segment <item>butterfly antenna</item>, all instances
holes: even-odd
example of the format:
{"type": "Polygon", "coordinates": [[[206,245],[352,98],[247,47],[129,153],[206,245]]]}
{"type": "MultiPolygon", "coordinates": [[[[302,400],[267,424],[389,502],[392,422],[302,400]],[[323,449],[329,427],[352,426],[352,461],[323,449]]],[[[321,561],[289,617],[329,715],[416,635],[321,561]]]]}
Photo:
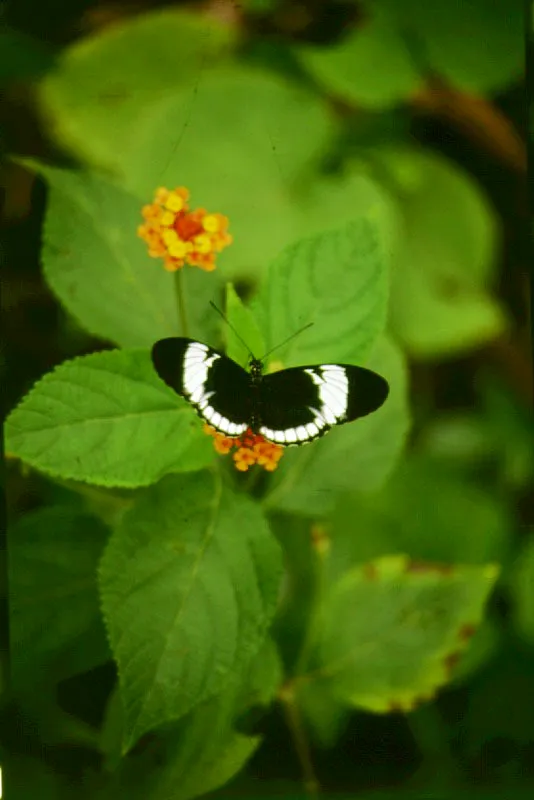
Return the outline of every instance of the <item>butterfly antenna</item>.
{"type": "Polygon", "coordinates": [[[307,329],[311,327],[315,323],[311,322],[305,325],[292,334],[282,342],[278,344],[262,356],[261,361],[262,361],[276,350],[282,347],[294,338],[307,329]]]}
{"type": "Polygon", "coordinates": [[[229,321],[223,312],[210,300],[209,302],[213,309],[219,314],[236,336],[238,340],[239,340],[248,351],[251,358],[255,359],[254,355],[247,344],[240,335],[234,327],[229,321]]]}

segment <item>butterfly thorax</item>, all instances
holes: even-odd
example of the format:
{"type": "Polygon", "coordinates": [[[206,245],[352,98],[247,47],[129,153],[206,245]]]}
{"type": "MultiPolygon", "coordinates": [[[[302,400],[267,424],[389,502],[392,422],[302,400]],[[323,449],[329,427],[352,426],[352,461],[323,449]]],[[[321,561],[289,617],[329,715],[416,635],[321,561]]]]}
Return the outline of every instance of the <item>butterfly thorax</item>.
{"type": "Polygon", "coordinates": [[[261,380],[263,372],[263,364],[261,360],[251,357],[249,364],[249,371],[252,379],[252,383],[259,383],[261,380]]]}
{"type": "Polygon", "coordinates": [[[250,385],[252,392],[251,417],[249,428],[257,434],[262,423],[261,416],[260,393],[260,388],[263,372],[263,364],[259,359],[251,358],[249,362],[250,385]]]}

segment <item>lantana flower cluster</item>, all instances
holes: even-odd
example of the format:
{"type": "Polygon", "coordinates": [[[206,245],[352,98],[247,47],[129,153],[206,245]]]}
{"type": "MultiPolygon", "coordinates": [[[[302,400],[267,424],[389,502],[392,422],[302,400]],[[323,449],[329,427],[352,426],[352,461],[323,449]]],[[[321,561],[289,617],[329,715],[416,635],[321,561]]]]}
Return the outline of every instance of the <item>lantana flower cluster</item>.
{"type": "Polygon", "coordinates": [[[165,269],[171,272],[179,270],[186,264],[210,271],[215,270],[215,256],[232,242],[232,236],[227,233],[228,218],[218,213],[208,213],[203,207],[190,212],[188,204],[189,192],[184,186],[171,190],[160,186],[155,193],[154,202],[141,208],[145,222],[138,227],[137,234],[148,244],[149,255],[155,258],[162,258],[165,269]]]}
{"type": "Polygon", "coordinates": [[[267,441],[262,435],[253,433],[249,428],[241,437],[228,437],[218,432],[206,423],[203,430],[214,437],[214,447],[218,453],[224,455],[228,454],[233,450],[233,459],[236,467],[239,471],[246,472],[252,464],[257,464],[270,472],[275,470],[284,451],[283,447],[267,441]]]}

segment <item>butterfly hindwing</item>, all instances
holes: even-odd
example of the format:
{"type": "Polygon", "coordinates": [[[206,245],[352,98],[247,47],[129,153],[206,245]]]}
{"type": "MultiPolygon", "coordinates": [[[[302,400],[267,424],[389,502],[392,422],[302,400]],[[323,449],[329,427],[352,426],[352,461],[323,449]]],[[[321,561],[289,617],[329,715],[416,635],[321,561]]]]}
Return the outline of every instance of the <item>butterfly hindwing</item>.
{"type": "Polygon", "coordinates": [[[372,412],[382,405],[389,392],[388,384],[381,376],[367,369],[351,365],[329,364],[292,368],[264,376],[262,380],[260,392],[260,407],[261,425],[258,431],[269,441],[284,445],[307,443],[327,432],[332,426],[348,422],[372,412]]]}
{"type": "Polygon", "coordinates": [[[249,373],[225,355],[195,340],[179,337],[172,337],[156,342],[152,349],[152,360],[157,373],[161,379],[193,405],[200,417],[222,434],[237,437],[247,429],[252,413],[252,394],[249,373]]]}

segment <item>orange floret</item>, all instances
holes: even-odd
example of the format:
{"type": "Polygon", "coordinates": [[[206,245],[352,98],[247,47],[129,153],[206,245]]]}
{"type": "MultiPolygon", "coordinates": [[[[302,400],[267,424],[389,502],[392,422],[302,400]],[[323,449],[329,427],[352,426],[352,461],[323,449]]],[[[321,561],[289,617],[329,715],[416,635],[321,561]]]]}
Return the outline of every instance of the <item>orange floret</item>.
{"type": "Polygon", "coordinates": [[[215,261],[216,253],[220,252],[232,242],[232,237],[227,232],[228,218],[218,213],[208,213],[203,207],[190,212],[188,204],[189,192],[185,187],[178,187],[172,191],[160,186],[155,193],[154,202],[143,207],[141,212],[145,222],[138,227],[136,234],[146,242],[150,256],[163,259],[164,268],[169,271],[177,271],[185,265],[196,266],[206,271],[212,271],[216,268],[215,261]]]}
{"type": "Polygon", "coordinates": [[[255,434],[249,429],[240,437],[228,437],[218,433],[212,426],[204,425],[204,431],[214,437],[214,446],[216,451],[221,454],[226,455],[234,448],[233,458],[236,468],[240,471],[247,471],[251,465],[258,464],[268,471],[275,471],[284,451],[284,447],[269,442],[259,434],[255,434]]]}

